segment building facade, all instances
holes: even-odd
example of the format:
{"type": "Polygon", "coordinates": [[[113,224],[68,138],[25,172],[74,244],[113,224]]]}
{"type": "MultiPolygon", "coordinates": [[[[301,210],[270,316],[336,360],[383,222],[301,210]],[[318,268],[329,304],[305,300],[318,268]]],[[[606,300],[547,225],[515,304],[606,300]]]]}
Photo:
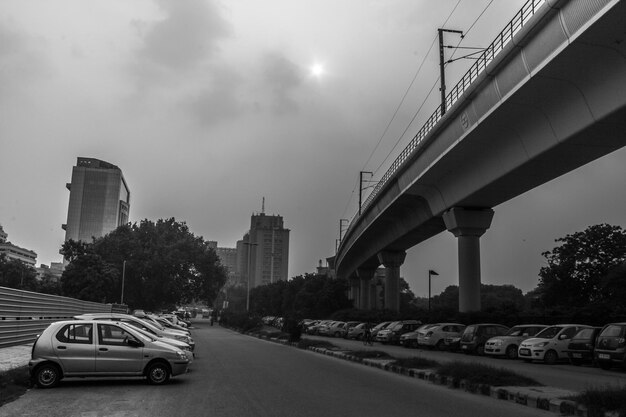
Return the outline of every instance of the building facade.
{"type": "Polygon", "coordinates": [[[66,232],[65,241],[70,240],[91,242],[93,238],[101,237],[121,226],[129,222],[130,192],[121,170],[116,166],[107,162],[92,158],[79,157],[76,164],[73,168],[71,182],[66,185],[70,193],[67,221],[62,227],[66,232]]]}
{"type": "Polygon", "coordinates": [[[282,280],[288,280],[289,234],[291,230],[284,228],[282,215],[252,214],[250,230],[241,241],[237,241],[237,267],[239,267],[241,283],[245,285],[249,284],[251,288],[261,285],[270,284],[282,280]]]}
{"type": "Polygon", "coordinates": [[[8,259],[16,259],[21,261],[26,264],[34,267],[36,263],[37,254],[33,251],[17,246],[8,241],[8,235],[3,229],[0,224],[0,254],[4,254],[8,259]]]}

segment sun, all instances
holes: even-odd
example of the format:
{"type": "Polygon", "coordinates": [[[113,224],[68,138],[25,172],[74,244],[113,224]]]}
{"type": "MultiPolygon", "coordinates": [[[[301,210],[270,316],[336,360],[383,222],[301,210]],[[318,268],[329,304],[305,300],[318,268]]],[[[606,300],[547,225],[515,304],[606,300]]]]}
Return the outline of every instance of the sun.
{"type": "Polygon", "coordinates": [[[314,63],[310,68],[310,72],[313,77],[319,78],[324,75],[325,71],[324,66],[320,63],[314,63]]]}

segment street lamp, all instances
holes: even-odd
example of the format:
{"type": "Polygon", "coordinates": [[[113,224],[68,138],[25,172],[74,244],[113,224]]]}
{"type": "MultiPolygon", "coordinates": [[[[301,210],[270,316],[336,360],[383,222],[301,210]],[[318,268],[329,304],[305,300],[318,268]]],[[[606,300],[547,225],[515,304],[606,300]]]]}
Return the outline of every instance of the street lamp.
{"type": "Polygon", "coordinates": [[[246,312],[249,312],[250,294],[250,266],[251,254],[252,246],[256,246],[259,244],[255,243],[247,242],[243,242],[244,245],[248,246],[247,279],[246,303],[246,312]]]}
{"type": "Polygon", "coordinates": [[[123,304],[124,294],[125,275],[126,261],[125,259],[123,262],[122,285],[121,292],[121,297],[120,304],[123,304]]]}
{"type": "Polygon", "coordinates": [[[437,271],[431,270],[428,271],[429,279],[429,284],[428,303],[428,309],[429,315],[430,317],[431,305],[431,276],[436,276],[440,275],[436,272],[437,271]]]}

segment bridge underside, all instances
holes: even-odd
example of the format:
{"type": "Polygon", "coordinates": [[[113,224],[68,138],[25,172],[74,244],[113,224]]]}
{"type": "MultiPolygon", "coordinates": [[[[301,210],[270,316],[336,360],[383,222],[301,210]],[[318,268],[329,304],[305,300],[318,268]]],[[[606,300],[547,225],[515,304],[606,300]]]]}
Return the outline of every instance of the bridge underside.
{"type": "Polygon", "coordinates": [[[558,30],[568,32],[561,24],[573,7],[579,7],[585,0],[572,0],[543,27],[543,32],[522,40],[506,59],[497,63],[480,82],[453,106],[425,141],[426,143],[382,190],[348,231],[337,255],[336,275],[347,278],[353,277],[357,268],[375,268],[380,266],[380,252],[402,252],[447,229],[442,216],[454,207],[489,209],[626,145],[626,33],[626,6],[622,0],[579,35],[560,45],[547,45],[554,50],[546,53],[544,43],[564,35],[554,35],[558,30]],[[536,57],[541,52],[546,56],[542,61],[536,57]]]}

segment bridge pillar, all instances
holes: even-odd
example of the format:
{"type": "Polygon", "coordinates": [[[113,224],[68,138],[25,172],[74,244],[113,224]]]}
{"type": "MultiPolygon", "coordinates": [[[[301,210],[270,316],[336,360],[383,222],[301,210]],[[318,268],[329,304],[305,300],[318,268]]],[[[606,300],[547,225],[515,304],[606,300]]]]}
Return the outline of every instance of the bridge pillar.
{"type": "Polygon", "coordinates": [[[378,254],[378,259],[385,268],[385,288],[384,292],[385,308],[390,310],[399,311],[400,289],[399,290],[400,271],[400,267],[404,262],[406,256],[406,252],[389,252],[385,251],[378,254]]]}
{"type": "Polygon", "coordinates": [[[492,209],[466,209],[459,207],[454,207],[443,214],[443,219],[447,228],[458,240],[459,294],[459,312],[466,312],[480,311],[481,307],[480,298],[481,275],[480,264],[480,238],[490,226],[494,213],[492,209]]]}
{"type": "Polygon", "coordinates": [[[360,298],[359,309],[371,309],[372,307],[370,296],[372,291],[370,290],[372,279],[377,269],[365,268],[358,268],[356,273],[360,280],[360,298]]]}
{"type": "Polygon", "coordinates": [[[350,294],[353,301],[353,304],[354,308],[362,308],[360,304],[360,279],[356,278],[352,278],[349,280],[350,284],[350,294]]]}

